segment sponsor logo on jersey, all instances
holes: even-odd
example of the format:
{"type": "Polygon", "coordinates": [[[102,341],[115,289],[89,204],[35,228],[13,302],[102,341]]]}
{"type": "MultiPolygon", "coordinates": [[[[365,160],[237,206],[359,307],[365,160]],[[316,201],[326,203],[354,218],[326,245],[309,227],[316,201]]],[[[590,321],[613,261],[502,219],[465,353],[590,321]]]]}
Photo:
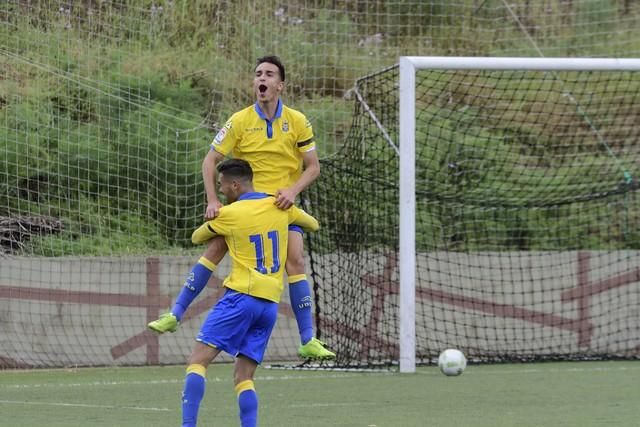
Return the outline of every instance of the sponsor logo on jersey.
{"type": "Polygon", "coordinates": [[[214,143],[217,145],[221,144],[225,137],[227,132],[227,127],[225,126],[220,129],[218,133],[214,139],[214,143]]]}

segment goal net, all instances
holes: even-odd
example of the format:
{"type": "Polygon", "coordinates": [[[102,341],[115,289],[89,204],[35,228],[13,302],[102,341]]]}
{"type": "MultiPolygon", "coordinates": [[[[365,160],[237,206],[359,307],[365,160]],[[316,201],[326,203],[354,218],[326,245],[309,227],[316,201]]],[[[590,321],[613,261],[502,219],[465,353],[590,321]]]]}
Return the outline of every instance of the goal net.
{"type": "Polygon", "coordinates": [[[338,364],[349,366],[400,365],[401,370],[412,371],[415,363],[432,363],[442,349],[454,347],[463,351],[471,361],[515,361],[561,359],[640,358],[640,319],[637,308],[640,301],[640,202],[637,192],[637,166],[640,159],[640,60],[489,58],[405,58],[396,66],[360,79],[353,91],[355,113],[352,128],[341,152],[324,162],[321,181],[310,194],[314,210],[324,225],[322,231],[309,237],[313,251],[313,270],[318,296],[318,324],[323,337],[339,352],[338,364]]]}

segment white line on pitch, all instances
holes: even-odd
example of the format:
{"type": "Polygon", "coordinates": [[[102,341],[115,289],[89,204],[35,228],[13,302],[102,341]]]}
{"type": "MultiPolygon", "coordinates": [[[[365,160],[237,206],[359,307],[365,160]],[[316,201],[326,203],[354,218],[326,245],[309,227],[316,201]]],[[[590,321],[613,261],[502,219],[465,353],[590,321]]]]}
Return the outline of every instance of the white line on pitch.
{"type": "MultiPolygon", "coordinates": [[[[173,380],[162,380],[140,381],[101,381],[81,383],[57,383],[53,382],[49,383],[31,384],[13,384],[0,386],[0,389],[14,389],[18,388],[22,389],[52,388],[67,388],[92,386],[108,386],[131,385],[147,385],[170,384],[182,383],[184,379],[177,379],[173,380]]],[[[212,382],[216,382],[215,378],[212,382]]]]}
{"type": "MultiPolygon", "coordinates": [[[[58,383],[18,384],[0,385],[0,389],[20,389],[43,388],[65,388],[95,386],[118,386],[143,385],[182,384],[185,378],[181,377],[176,379],[164,380],[136,381],[100,381],[81,383],[58,383]]],[[[283,381],[312,379],[313,381],[325,379],[341,379],[358,377],[364,374],[332,374],[328,375],[308,376],[296,376],[292,375],[282,376],[257,376],[254,381],[283,381]]],[[[212,383],[232,383],[232,377],[207,377],[207,382],[212,383]]]]}
{"type": "Polygon", "coordinates": [[[120,409],[144,411],[170,411],[169,408],[141,407],[122,406],[106,405],[85,404],[79,403],[50,402],[19,401],[9,400],[0,400],[0,404],[16,404],[20,405],[43,406],[72,407],[92,408],[109,409],[120,409]]]}
{"type": "MultiPolygon", "coordinates": [[[[587,367],[581,368],[577,367],[557,368],[535,368],[511,369],[512,365],[506,365],[494,364],[496,365],[476,366],[467,366],[467,370],[465,371],[465,375],[469,374],[478,375],[501,375],[551,373],[572,373],[595,372],[602,372],[625,371],[640,370],[640,366],[601,367],[587,367]],[[501,365],[505,369],[500,369],[501,365]]],[[[441,375],[437,368],[426,371],[417,371],[417,373],[424,375],[441,375]]]]}
{"type": "Polygon", "coordinates": [[[378,406],[381,404],[378,402],[354,402],[332,403],[330,402],[326,403],[313,402],[315,403],[303,404],[290,404],[286,407],[295,408],[306,408],[311,407],[309,408],[332,407],[342,407],[349,406],[347,407],[358,406],[378,406]]]}

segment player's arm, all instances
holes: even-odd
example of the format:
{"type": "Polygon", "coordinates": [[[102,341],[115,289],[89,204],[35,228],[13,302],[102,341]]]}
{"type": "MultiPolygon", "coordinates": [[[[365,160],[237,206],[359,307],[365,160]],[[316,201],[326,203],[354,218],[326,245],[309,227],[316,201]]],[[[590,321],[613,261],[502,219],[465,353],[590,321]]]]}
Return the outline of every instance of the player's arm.
{"type": "Polygon", "coordinates": [[[202,172],[207,200],[207,205],[205,213],[205,218],[208,219],[214,218],[217,216],[222,205],[217,196],[216,187],[216,167],[220,162],[224,160],[225,156],[214,149],[210,149],[203,161],[202,168],[202,172]]]}
{"type": "Polygon", "coordinates": [[[230,233],[232,221],[232,216],[227,213],[226,207],[222,207],[219,212],[217,217],[204,223],[192,233],[192,243],[199,244],[205,243],[216,236],[228,236],[230,233]]]}
{"type": "Polygon", "coordinates": [[[218,132],[210,146],[210,149],[203,161],[202,168],[202,172],[207,200],[207,207],[205,213],[205,219],[211,219],[216,218],[222,206],[218,198],[216,190],[216,168],[219,163],[225,159],[226,155],[230,153],[238,140],[238,136],[236,131],[233,127],[234,114],[218,132]]]}
{"type": "Polygon", "coordinates": [[[191,238],[193,244],[202,244],[215,237],[219,235],[214,229],[212,225],[213,221],[207,221],[194,231],[191,238]]]}
{"type": "Polygon", "coordinates": [[[308,232],[313,231],[317,231],[319,228],[319,222],[312,216],[296,206],[292,206],[289,210],[289,223],[293,225],[297,225],[303,228],[303,230],[308,232]]]}
{"type": "Polygon", "coordinates": [[[289,188],[278,190],[275,203],[278,208],[285,209],[291,207],[295,203],[296,197],[314,181],[320,174],[320,164],[317,152],[314,148],[313,150],[301,153],[303,161],[304,168],[303,172],[297,181],[289,188]]]}

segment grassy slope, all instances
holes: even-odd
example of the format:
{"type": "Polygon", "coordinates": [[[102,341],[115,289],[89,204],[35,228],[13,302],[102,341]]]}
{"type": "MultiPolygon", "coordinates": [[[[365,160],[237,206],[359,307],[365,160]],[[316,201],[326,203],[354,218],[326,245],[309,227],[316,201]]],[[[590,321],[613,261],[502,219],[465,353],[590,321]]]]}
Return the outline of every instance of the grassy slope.
{"type": "MultiPolygon", "coordinates": [[[[346,13],[328,8],[337,2],[316,2],[312,8],[293,2],[284,13],[285,24],[276,16],[280,3],[274,0],[256,3],[252,8],[247,2],[175,1],[161,13],[151,12],[146,1],[130,1],[125,8],[106,1],[90,15],[80,0],[68,12],[45,1],[33,2],[33,9],[18,8],[13,1],[1,6],[8,23],[0,29],[3,53],[0,64],[5,72],[0,80],[0,151],[4,153],[3,176],[0,172],[0,215],[50,215],[64,219],[67,230],[61,236],[34,240],[24,252],[49,256],[68,254],[88,255],[177,252],[187,245],[189,232],[201,219],[203,194],[198,170],[212,132],[232,111],[252,101],[248,85],[253,57],[272,51],[289,60],[288,97],[312,119],[322,156],[330,155],[338,148],[349,127],[353,100],[343,97],[358,77],[393,64],[400,54],[444,55],[467,54],[487,55],[536,54],[530,42],[505,12],[488,1],[481,10],[438,2],[432,4],[369,2],[361,7],[345,2],[346,13]]],[[[558,2],[550,2],[548,7],[559,13],[550,14],[536,6],[518,11],[532,28],[544,21],[543,31],[535,32],[535,40],[550,55],[586,55],[605,56],[640,51],[640,42],[632,25],[640,10],[633,5],[628,12],[616,11],[608,0],[591,0],[564,16],[558,2]]]]}

